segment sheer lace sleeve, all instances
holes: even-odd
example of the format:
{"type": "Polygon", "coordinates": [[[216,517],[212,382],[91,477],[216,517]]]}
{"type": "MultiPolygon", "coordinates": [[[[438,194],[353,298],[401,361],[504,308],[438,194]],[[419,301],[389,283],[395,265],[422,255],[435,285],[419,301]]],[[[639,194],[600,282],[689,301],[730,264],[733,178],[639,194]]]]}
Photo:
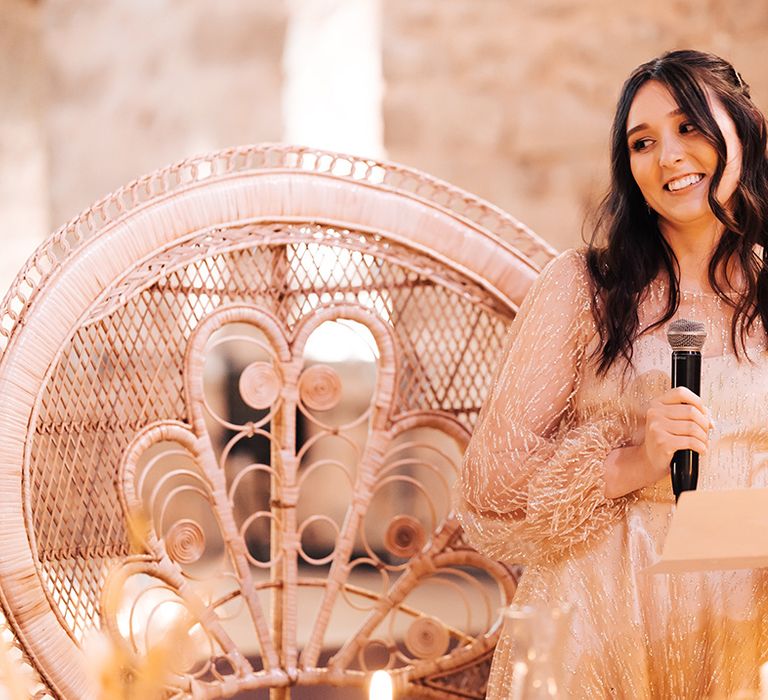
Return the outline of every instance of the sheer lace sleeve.
{"type": "Polygon", "coordinates": [[[510,329],[505,350],[465,456],[457,491],[457,509],[469,542],[490,557],[520,563],[532,563],[555,559],[623,515],[628,498],[608,499],[604,496],[604,460],[610,451],[627,443],[626,427],[618,416],[603,415],[577,421],[573,406],[583,368],[587,343],[594,331],[587,274],[582,254],[570,250],[552,261],[534,283],[510,329]]]}

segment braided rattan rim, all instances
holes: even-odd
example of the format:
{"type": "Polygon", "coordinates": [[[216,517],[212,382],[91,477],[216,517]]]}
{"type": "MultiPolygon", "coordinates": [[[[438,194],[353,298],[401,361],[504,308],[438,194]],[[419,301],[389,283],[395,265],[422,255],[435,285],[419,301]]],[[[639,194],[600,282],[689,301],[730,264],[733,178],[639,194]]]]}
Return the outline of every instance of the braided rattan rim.
{"type": "Polygon", "coordinates": [[[501,239],[501,244],[514,255],[524,255],[538,271],[557,251],[522,223],[499,208],[446,182],[399,164],[303,147],[278,144],[261,144],[231,148],[183,160],[138,178],[101,199],[57,230],[39,246],[17,275],[0,303],[0,359],[25,311],[38,290],[58,267],[64,264],[77,249],[109,224],[145,204],[190,185],[230,174],[253,171],[282,170],[331,175],[342,180],[371,183],[394,192],[411,193],[416,197],[443,207],[501,239]]]}

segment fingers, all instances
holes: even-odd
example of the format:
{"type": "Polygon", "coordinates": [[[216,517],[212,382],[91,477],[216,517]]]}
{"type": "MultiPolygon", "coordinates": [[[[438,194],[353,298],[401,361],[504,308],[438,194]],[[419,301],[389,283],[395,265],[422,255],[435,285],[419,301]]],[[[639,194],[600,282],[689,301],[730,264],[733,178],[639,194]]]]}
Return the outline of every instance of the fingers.
{"type": "Polygon", "coordinates": [[[689,389],[681,386],[669,390],[659,397],[660,401],[665,404],[676,404],[683,403],[695,406],[703,412],[706,412],[706,408],[700,396],[699,396],[689,389]]]}
{"type": "Polygon", "coordinates": [[[694,420],[702,425],[706,431],[714,427],[714,423],[708,410],[699,396],[686,387],[676,387],[666,392],[656,400],[662,405],[670,407],[679,407],[683,409],[675,414],[675,419],[682,420],[694,420]],[[691,411],[688,415],[684,412],[687,410],[691,411]]]}
{"type": "Polygon", "coordinates": [[[644,447],[648,462],[651,466],[651,478],[655,478],[668,469],[670,459],[677,450],[692,450],[702,455],[708,454],[709,438],[709,431],[715,426],[701,398],[685,387],[678,387],[668,391],[651,402],[646,414],[646,428],[644,442],[644,447]]]}
{"type": "Polygon", "coordinates": [[[701,454],[706,454],[708,450],[709,439],[708,430],[703,428],[699,423],[691,420],[675,420],[664,416],[656,415],[649,411],[646,426],[646,439],[650,441],[653,451],[659,450],[666,458],[676,451],[683,449],[692,449],[701,454]]]}
{"type": "Polygon", "coordinates": [[[692,450],[702,455],[706,455],[709,449],[708,442],[706,435],[702,438],[698,436],[686,435],[670,435],[667,441],[670,455],[679,450],[692,450]]]}
{"type": "Polygon", "coordinates": [[[714,427],[711,419],[708,413],[705,413],[696,407],[688,404],[677,404],[675,405],[666,405],[663,411],[664,418],[672,423],[677,424],[677,429],[671,425],[670,431],[676,434],[688,434],[679,424],[694,425],[705,435],[710,429],[714,427]]]}

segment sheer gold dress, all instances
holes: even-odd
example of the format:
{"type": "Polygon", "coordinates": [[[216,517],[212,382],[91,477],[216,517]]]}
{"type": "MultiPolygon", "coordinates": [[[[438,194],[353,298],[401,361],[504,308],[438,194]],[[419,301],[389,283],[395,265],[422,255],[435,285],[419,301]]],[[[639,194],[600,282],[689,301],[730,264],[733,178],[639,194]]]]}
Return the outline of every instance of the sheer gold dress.
{"type": "MultiPolygon", "coordinates": [[[[550,263],[532,288],[511,327],[505,352],[468,449],[457,491],[460,516],[470,543],[493,558],[526,565],[515,599],[516,603],[570,603],[574,611],[564,651],[565,675],[563,698],[735,698],[742,690],[757,689],[759,665],[768,655],[768,576],[762,569],[659,576],[642,572],[658,559],[675,502],[668,479],[619,499],[607,499],[604,494],[604,460],[611,449],[642,442],[647,403],[670,387],[670,351],[664,327],[640,336],[634,344],[633,366],[625,372],[618,362],[601,378],[589,358],[597,342],[583,254],[569,250],[550,263]]],[[[731,308],[713,294],[683,290],[677,316],[703,321],[708,329],[702,364],[702,396],[716,423],[708,454],[700,463],[699,489],[768,487],[768,364],[763,327],[757,322],[747,342],[749,361],[737,358],[730,346],[731,308]]],[[[511,668],[507,639],[501,638],[492,667],[488,697],[495,700],[507,697],[511,668]]],[[[652,283],[639,307],[641,328],[659,318],[667,297],[664,282],[652,283]]]]}

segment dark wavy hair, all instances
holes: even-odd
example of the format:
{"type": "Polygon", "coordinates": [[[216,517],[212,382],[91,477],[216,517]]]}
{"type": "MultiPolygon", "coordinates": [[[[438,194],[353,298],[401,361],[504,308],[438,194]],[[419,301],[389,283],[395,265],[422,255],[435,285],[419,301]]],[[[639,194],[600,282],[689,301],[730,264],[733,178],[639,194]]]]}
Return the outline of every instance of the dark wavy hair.
{"type": "Polygon", "coordinates": [[[708,199],[711,209],[725,229],[709,261],[708,276],[713,290],[734,310],[730,339],[735,353],[746,352],[746,337],[758,316],[768,330],[768,160],[766,156],[766,119],[750,98],[749,87],[730,63],[712,54],[689,50],[669,52],[638,67],[625,82],[618,103],[611,133],[611,185],[600,205],[594,230],[587,252],[587,265],[594,289],[593,311],[601,342],[594,354],[599,374],[604,374],[620,356],[631,366],[633,342],[639,335],[661,325],[673,317],[679,305],[679,266],[675,255],[659,230],[656,214],[648,208],[631,172],[626,130],[629,110],[640,87],[652,79],[666,86],[685,115],[717,152],[717,165],[710,182],[708,199]],[[733,121],[742,146],[741,176],[727,209],[715,197],[726,163],[726,143],[707,101],[707,88],[718,98],[733,121]],[[639,329],[638,305],[649,283],[662,273],[669,279],[665,313],[646,328],[639,329]],[[729,263],[737,265],[745,281],[735,289],[728,277],[729,263]],[[761,257],[755,253],[758,245],[763,247],[761,257]]]}

